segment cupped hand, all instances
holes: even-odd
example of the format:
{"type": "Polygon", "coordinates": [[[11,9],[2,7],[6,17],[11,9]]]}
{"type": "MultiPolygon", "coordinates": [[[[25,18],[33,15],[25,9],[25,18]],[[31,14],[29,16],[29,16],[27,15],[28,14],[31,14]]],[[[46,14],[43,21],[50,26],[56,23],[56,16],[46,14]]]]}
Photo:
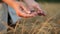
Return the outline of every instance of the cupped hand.
{"type": "Polygon", "coordinates": [[[44,11],[40,8],[39,4],[33,0],[24,0],[25,4],[26,3],[30,10],[35,9],[36,9],[37,12],[35,12],[39,15],[41,15],[45,16],[45,15],[44,11]]]}
{"type": "Polygon", "coordinates": [[[18,2],[14,0],[3,0],[4,2],[10,6],[15,10],[17,15],[21,17],[28,18],[35,16],[32,14],[28,14],[31,12],[29,11],[28,11],[22,2],[18,2]],[[20,9],[22,8],[24,11],[24,12],[20,9]]]}
{"type": "Polygon", "coordinates": [[[30,18],[30,17],[34,17],[35,16],[35,14],[30,14],[30,11],[28,11],[22,2],[16,2],[16,3],[14,3],[13,7],[15,10],[18,16],[23,17],[23,18],[30,18]],[[24,11],[20,10],[23,9],[24,11]],[[25,12],[24,11],[25,11],[25,12]]]}

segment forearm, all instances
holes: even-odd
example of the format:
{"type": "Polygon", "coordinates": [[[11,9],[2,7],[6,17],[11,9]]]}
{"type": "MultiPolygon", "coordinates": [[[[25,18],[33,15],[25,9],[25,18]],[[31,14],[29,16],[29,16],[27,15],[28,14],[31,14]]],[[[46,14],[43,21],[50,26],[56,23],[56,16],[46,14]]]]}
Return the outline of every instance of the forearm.
{"type": "Polygon", "coordinates": [[[2,0],[3,2],[11,6],[12,5],[14,4],[15,0],[2,0]]]}

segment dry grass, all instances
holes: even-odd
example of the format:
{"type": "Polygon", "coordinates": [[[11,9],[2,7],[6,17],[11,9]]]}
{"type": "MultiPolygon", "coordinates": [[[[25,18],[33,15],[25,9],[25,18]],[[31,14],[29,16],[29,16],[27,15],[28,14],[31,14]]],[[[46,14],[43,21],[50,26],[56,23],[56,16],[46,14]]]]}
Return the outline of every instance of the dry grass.
{"type": "MultiPolygon", "coordinates": [[[[11,31],[6,32],[6,34],[60,34],[60,14],[59,16],[60,12],[60,3],[40,3],[42,7],[43,10],[47,11],[47,15],[45,17],[41,16],[38,16],[33,18],[25,19],[24,18],[20,21],[22,22],[18,21],[18,23],[16,25],[15,29],[12,28],[3,23],[3,24],[9,28],[11,28],[11,31]]],[[[0,34],[2,34],[3,30],[1,33],[0,31],[0,34]]]]}

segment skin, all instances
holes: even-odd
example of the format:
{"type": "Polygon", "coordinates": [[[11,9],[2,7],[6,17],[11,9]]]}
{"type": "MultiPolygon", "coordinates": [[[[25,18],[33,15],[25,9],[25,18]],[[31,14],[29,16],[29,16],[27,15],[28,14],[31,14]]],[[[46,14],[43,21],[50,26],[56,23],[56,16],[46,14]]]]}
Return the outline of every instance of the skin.
{"type": "Polygon", "coordinates": [[[40,7],[38,3],[34,0],[24,0],[25,4],[26,3],[30,10],[35,9],[36,9],[38,10],[34,13],[38,13],[38,15],[42,15],[45,16],[44,12],[43,11],[40,7]]]}
{"type": "MultiPolygon", "coordinates": [[[[15,10],[17,15],[24,18],[28,18],[35,17],[35,16],[41,14],[42,16],[43,12],[39,6],[39,4],[33,0],[24,0],[24,1],[27,5],[26,7],[22,1],[18,2],[15,0],[3,0],[3,2],[4,2],[13,8],[15,9],[13,10],[15,10]],[[37,10],[37,12],[33,12],[31,13],[32,8],[33,9],[36,8],[37,10]],[[23,8],[24,12],[22,10],[23,8]],[[39,14],[37,14],[37,13],[38,13],[39,14]]],[[[14,25],[13,27],[15,27],[14,25]]],[[[10,26],[11,26],[11,25],[10,24],[10,26]]]]}
{"type": "Polygon", "coordinates": [[[22,2],[18,2],[14,0],[3,0],[3,2],[4,2],[10,6],[15,9],[17,15],[24,18],[30,18],[30,17],[34,17],[35,16],[34,14],[29,14],[31,12],[25,8],[26,8],[22,2]],[[23,9],[25,12],[24,12],[20,9],[23,8],[23,9]],[[20,8],[20,7],[22,7],[20,8]],[[25,13],[25,12],[27,12],[25,13]]]}
{"type": "Polygon", "coordinates": [[[10,6],[15,9],[17,15],[24,18],[30,18],[30,17],[35,17],[37,15],[37,13],[43,14],[43,12],[39,6],[39,4],[33,0],[24,0],[25,3],[27,4],[27,7],[24,4],[22,1],[18,2],[16,0],[3,0],[3,2],[4,2],[10,6]],[[34,8],[37,9],[37,12],[33,12],[33,13],[31,13],[31,9],[33,9],[34,8]],[[24,12],[21,10],[21,7],[24,10],[24,12]],[[27,8],[28,7],[28,8],[27,8]]]}

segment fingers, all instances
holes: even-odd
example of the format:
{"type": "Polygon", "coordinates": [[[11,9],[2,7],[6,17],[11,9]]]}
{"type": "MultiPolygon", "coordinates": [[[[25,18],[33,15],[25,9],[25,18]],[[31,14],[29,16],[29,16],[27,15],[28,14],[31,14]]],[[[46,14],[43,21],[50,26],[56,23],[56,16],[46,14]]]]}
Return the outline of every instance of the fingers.
{"type": "Polygon", "coordinates": [[[38,15],[42,16],[40,15],[45,16],[46,16],[45,12],[39,8],[36,9],[38,9],[37,14],[38,12],[38,15]]]}
{"type": "Polygon", "coordinates": [[[45,16],[45,15],[44,11],[40,8],[38,4],[35,6],[34,7],[36,10],[39,16],[45,16]]]}
{"type": "Polygon", "coordinates": [[[27,13],[29,14],[30,12],[23,2],[19,2],[22,4],[20,5],[23,10],[27,13]]]}
{"type": "MultiPolygon", "coordinates": [[[[19,5],[22,5],[18,3],[18,4],[15,5],[14,8],[16,12],[17,16],[19,16],[25,18],[30,18],[34,16],[33,14],[29,14],[25,12],[22,11],[20,7],[22,7],[19,5]]],[[[23,11],[25,8],[25,11],[27,11],[24,6],[22,4],[23,9],[24,7],[23,11]]]]}

